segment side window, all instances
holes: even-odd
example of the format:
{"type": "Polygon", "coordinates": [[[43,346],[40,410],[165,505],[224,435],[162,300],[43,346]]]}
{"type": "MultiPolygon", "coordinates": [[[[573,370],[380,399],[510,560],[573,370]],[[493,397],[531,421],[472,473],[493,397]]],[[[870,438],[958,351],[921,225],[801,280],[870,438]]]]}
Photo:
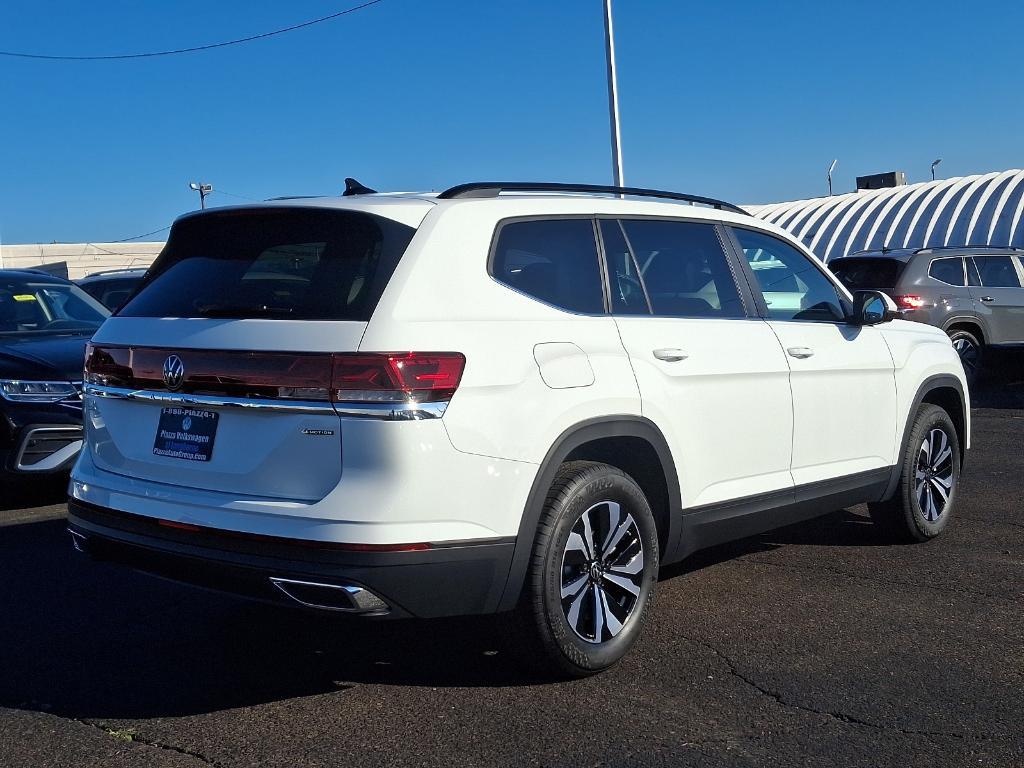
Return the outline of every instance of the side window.
{"type": "Polygon", "coordinates": [[[769,319],[828,322],[845,322],[846,316],[840,295],[835,286],[809,258],[789,244],[771,235],[741,228],[734,228],[733,231],[738,240],[766,302],[769,319]]]}
{"type": "Polygon", "coordinates": [[[521,221],[508,223],[500,228],[491,267],[491,274],[498,281],[534,298],[572,312],[595,314],[604,312],[603,291],[592,219],[576,218],[521,221]]]}
{"type": "Polygon", "coordinates": [[[622,224],[654,314],[659,316],[737,318],[745,316],[745,311],[723,248],[714,224],[661,220],[623,220],[622,224]]]}
{"type": "Polygon", "coordinates": [[[603,219],[599,221],[609,276],[612,311],[616,314],[650,314],[645,290],[640,278],[639,269],[627,244],[620,223],[614,220],[603,219]]]}
{"type": "Polygon", "coordinates": [[[965,278],[963,260],[960,256],[954,258],[946,258],[936,259],[931,262],[928,273],[930,277],[940,282],[953,286],[965,286],[965,278]]]}
{"type": "Polygon", "coordinates": [[[981,284],[986,287],[1021,287],[1020,280],[1010,256],[975,256],[974,259],[980,272],[981,284]]]}

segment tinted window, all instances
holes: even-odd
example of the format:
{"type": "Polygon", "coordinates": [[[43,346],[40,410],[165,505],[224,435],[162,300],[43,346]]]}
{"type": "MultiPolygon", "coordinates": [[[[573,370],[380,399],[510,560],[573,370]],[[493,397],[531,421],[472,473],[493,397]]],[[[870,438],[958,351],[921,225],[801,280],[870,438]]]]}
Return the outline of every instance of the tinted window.
{"type": "Polygon", "coordinates": [[[109,309],[114,310],[126,301],[134,290],[142,282],[142,275],[138,277],[126,278],[115,278],[91,281],[82,285],[82,289],[88,293],[109,309]]]}
{"type": "Polygon", "coordinates": [[[655,315],[681,317],[743,317],[745,312],[714,224],[657,220],[624,220],[622,224],[632,250],[655,315]]]}
{"type": "Polygon", "coordinates": [[[930,277],[944,283],[955,286],[961,286],[965,285],[963,259],[959,257],[955,258],[949,258],[937,259],[931,262],[928,273],[930,277]]]}
{"type": "Polygon", "coordinates": [[[76,285],[35,280],[29,277],[6,277],[0,277],[0,334],[33,334],[67,332],[94,332],[110,313],[76,285]]]}
{"type": "Polygon", "coordinates": [[[624,237],[620,223],[613,220],[601,220],[600,225],[609,275],[612,311],[618,314],[649,314],[649,308],[643,285],[640,278],[639,270],[624,237]]]}
{"type": "Polygon", "coordinates": [[[592,219],[554,219],[511,222],[501,226],[492,263],[492,275],[499,281],[525,294],[566,310],[581,313],[604,313],[603,291],[592,219]]]}
{"type": "Polygon", "coordinates": [[[839,322],[845,321],[845,312],[837,289],[812,260],[784,241],[769,235],[737,227],[734,232],[748,261],[766,302],[768,319],[839,322]]]}
{"type": "Polygon", "coordinates": [[[235,211],[207,213],[182,219],[173,226],[168,243],[150,270],[140,291],[117,313],[122,316],[298,319],[327,320],[368,320],[414,230],[390,220],[362,213],[312,209],[244,209],[235,211]]]}
{"type": "Polygon", "coordinates": [[[981,277],[976,263],[973,257],[966,257],[965,260],[967,271],[968,281],[968,285],[973,286],[981,286],[981,277]]]}
{"type": "Polygon", "coordinates": [[[975,256],[974,260],[980,273],[981,284],[986,287],[1021,287],[1020,281],[1012,260],[1011,256],[975,256]]]}
{"type": "Polygon", "coordinates": [[[892,293],[905,266],[904,262],[896,259],[877,257],[847,257],[830,261],[828,267],[850,291],[865,290],[877,290],[892,293]]]}

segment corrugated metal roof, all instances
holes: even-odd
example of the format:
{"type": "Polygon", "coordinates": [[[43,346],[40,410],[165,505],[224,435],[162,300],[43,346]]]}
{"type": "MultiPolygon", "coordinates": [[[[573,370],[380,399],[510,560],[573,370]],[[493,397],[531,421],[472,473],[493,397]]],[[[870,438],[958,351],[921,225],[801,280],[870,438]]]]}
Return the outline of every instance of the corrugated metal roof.
{"type": "Polygon", "coordinates": [[[798,201],[746,207],[754,216],[785,228],[825,261],[857,251],[874,249],[983,245],[1024,247],[1024,170],[1010,170],[798,201]]]}

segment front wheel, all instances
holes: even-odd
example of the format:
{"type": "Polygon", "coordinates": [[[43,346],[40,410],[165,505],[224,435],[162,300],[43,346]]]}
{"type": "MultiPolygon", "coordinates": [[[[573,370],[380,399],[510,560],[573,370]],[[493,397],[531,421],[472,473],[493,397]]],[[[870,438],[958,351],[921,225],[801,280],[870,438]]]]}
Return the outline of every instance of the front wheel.
{"type": "Polygon", "coordinates": [[[961,457],[958,435],[949,414],[943,409],[933,404],[925,404],[920,409],[912,425],[906,455],[902,457],[901,475],[894,497],[888,501],[869,505],[869,511],[873,520],[889,537],[898,541],[926,541],[940,534],[949,523],[954,512],[961,466],[961,457]]]}
{"type": "Polygon", "coordinates": [[[612,666],[626,654],[639,635],[652,603],[659,562],[658,535],[652,511],[641,489],[626,473],[608,465],[590,462],[568,462],[561,467],[548,494],[532,556],[521,608],[521,619],[527,626],[548,666],[569,676],[584,677],[612,666]]]}

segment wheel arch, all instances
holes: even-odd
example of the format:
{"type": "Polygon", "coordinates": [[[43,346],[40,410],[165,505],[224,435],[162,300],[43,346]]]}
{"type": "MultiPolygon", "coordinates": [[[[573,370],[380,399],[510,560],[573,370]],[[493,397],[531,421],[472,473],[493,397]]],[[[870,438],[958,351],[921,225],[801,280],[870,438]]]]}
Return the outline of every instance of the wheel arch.
{"type": "Polygon", "coordinates": [[[937,405],[947,411],[956,428],[962,463],[966,458],[969,433],[969,415],[963,386],[958,378],[949,374],[940,374],[928,377],[919,387],[908,411],[901,439],[900,450],[882,501],[892,498],[896,491],[904,462],[914,419],[922,404],[927,403],[937,405]]]}
{"type": "Polygon", "coordinates": [[[555,440],[540,465],[530,490],[520,523],[511,564],[498,611],[511,610],[516,606],[523,586],[547,492],[559,467],[567,460],[581,459],[599,461],[618,467],[632,476],[648,496],[659,525],[659,538],[662,548],[662,562],[666,562],[676,548],[680,530],[678,511],[681,507],[680,488],[674,460],[666,440],[658,427],[649,419],[631,414],[590,419],[570,427],[555,440]],[[639,477],[621,464],[632,466],[635,472],[639,461],[649,460],[653,456],[657,458],[658,466],[637,473],[639,477]],[[616,447],[647,446],[640,452],[616,453],[616,447]],[[653,488],[655,498],[650,498],[653,488]]]}
{"type": "Polygon", "coordinates": [[[988,335],[984,322],[980,317],[973,315],[957,315],[946,320],[942,325],[942,330],[948,334],[955,330],[962,329],[967,331],[976,333],[982,346],[986,346],[988,335]]]}

